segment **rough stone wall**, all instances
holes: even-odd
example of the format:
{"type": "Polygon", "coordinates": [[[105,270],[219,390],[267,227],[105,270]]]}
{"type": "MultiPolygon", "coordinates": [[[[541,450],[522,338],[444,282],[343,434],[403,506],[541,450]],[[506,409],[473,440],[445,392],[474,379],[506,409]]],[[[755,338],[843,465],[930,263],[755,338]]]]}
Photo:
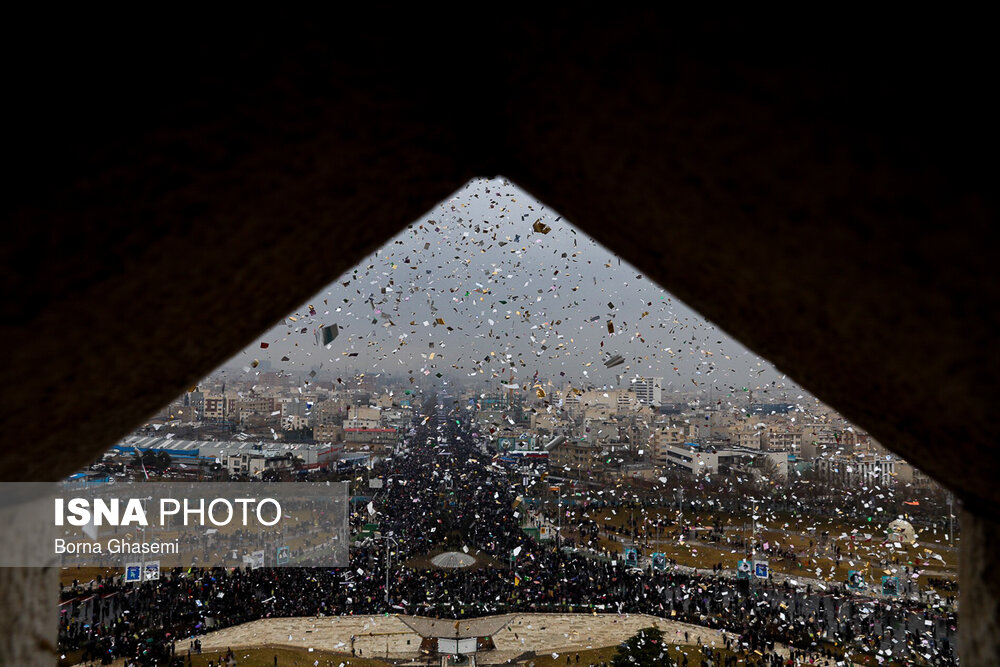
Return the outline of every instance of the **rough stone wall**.
{"type": "Polygon", "coordinates": [[[56,646],[59,612],[57,597],[58,589],[58,570],[54,568],[0,568],[0,664],[30,667],[55,665],[57,656],[56,646]]]}
{"type": "Polygon", "coordinates": [[[963,510],[961,517],[962,533],[960,546],[959,573],[961,589],[960,608],[961,630],[958,637],[959,651],[963,666],[984,666],[1000,664],[1000,575],[997,568],[997,555],[1000,551],[1000,524],[963,510]]]}

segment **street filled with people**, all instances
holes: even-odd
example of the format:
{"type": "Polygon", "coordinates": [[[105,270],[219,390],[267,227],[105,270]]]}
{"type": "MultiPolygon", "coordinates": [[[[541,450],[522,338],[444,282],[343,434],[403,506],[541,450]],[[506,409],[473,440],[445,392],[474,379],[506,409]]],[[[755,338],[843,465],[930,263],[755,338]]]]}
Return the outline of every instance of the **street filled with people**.
{"type": "Polygon", "coordinates": [[[404,444],[370,471],[385,481],[375,497],[354,507],[351,532],[359,533],[365,524],[377,524],[379,536],[359,541],[350,550],[350,566],[339,568],[306,567],[178,569],[163,572],[158,580],[125,584],[118,576],[63,587],[59,644],[61,653],[81,651],[81,660],[104,664],[123,656],[141,665],[182,664],[195,638],[211,630],[264,618],[323,615],[397,613],[457,619],[517,612],[643,613],[728,631],[733,637],[731,651],[774,656],[777,644],[830,662],[874,656],[874,660],[904,664],[956,664],[956,615],[952,609],[913,599],[866,596],[837,585],[733,578],[717,568],[696,574],[688,568],[626,567],[624,562],[557,542],[540,542],[523,529],[527,515],[521,476],[497,463],[487,441],[478,435],[459,411],[447,410],[433,398],[411,427],[404,444]],[[478,559],[475,568],[445,569],[414,562],[437,550],[467,552],[478,559]]]}

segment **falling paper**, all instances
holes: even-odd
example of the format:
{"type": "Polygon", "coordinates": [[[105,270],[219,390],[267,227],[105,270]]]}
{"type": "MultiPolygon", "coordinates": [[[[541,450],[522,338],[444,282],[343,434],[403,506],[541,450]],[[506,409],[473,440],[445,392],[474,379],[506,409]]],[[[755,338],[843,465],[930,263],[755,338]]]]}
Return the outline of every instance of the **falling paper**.
{"type": "Polygon", "coordinates": [[[332,325],[324,326],[319,328],[316,333],[317,343],[321,345],[327,345],[333,342],[337,338],[339,331],[337,323],[332,325]]]}

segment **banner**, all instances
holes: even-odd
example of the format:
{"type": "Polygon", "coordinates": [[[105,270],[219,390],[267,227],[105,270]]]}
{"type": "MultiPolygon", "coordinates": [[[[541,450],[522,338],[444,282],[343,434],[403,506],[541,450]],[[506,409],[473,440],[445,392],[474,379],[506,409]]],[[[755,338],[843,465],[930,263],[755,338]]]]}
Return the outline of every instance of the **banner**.
{"type": "Polygon", "coordinates": [[[661,553],[653,553],[651,559],[651,563],[654,570],[662,571],[666,570],[667,566],[667,559],[665,554],[661,553]]]}
{"type": "Polygon", "coordinates": [[[899,595],[899,582],[898,577],[882,575],[882,595],[888,595],[895,596],[899,595]]]}
{"type": "Polygon", "coordinates": [[[243,562],[245,566],[255,570],[264,567],[265,554],[264,550],[257,550],[249,554],[243,556],[243,562]]]}
{"type": "Polygon", "coordinates": [[[750,579],[752,568],[752,563],[747,560],[737,560],[736,578],[739,580],[746,580],[750,579]]]}
{"type": "Polygon", "coordinates": [[[852,570],[848,571],[847,588],[860,591],[866,589],[866,585],[862,571],[852,570]]]}
{"type": "Polygon", "coordinates": [[[637,549],[629,547],[625,551],[625,565],[628,567],[637,567],[638,565],[639,555],[637,549]]]}
{"type": "Polygon", "coordinates": [[[160,578],[160,561],[145,562],[145,573],[144,580],[149,581],[154,581],[160,578]]]}
{"type": "Polygon", "coordinates": [[[753,571],[756,578],[763,579],[767,579],[769,576],[769,563],[765,560],[754,561],[754,567],[753,571]]]}
{"type": "Polygon", "coordinates": [[[276,555],[276,561],[277,565],[283,565],[287,564],[290,560],[290,548],[286,545],[282,545],[277,548],[276,555]]]}

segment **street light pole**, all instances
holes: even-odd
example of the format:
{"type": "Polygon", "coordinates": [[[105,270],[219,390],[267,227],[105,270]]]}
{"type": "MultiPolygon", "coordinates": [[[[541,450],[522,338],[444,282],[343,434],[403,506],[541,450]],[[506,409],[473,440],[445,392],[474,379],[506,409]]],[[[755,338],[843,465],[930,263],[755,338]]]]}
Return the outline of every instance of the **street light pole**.
{"type": "Polygon", "coordinates": [[[389,571],[390,553],[389,549],[390,543],[394,546],[398,544],[395,539],[386,535],[371,538],[375,540],[384,540],[386,546],[385,569],[385,602],[388,612],[389,598],[389,571]]]}
{"type": "Polygon", "coordinates": [[[557,518],[557,529],[556,542],[557,550],[559,549],[561,540],[561,499],[562,483],[557,486],[558,490],[557,518]]]}
{"type": "Polygon", "coordinates": [[[683,542],[684,531],[683,516],[683,501],[684,491],[682,486],[679,490],[679,494],[680,498],[679,503],[679,518],[680,542],[683,542]]]}

